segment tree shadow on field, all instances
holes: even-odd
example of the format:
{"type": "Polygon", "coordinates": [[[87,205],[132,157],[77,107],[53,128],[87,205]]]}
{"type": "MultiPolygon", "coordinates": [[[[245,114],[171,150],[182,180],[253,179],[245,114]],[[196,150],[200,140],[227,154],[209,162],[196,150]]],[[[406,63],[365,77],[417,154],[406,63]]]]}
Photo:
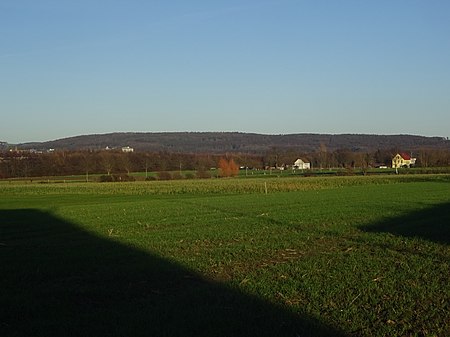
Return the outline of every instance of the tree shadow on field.
{"type": "Polygon", "coordinates": [[[31,210],[1,210],[0,216],[0,335],[5,336],[224,336],[345,336],[342,332],[312,317],[297,315],[283,308],[205,278],[169,260],[99,237],[49,213],[31,210]]]}
{"type": "Polygon", "coordinates": [[[412,212],[399,217],[392,218],[373,224],[363,226],[362,229],[368,232],[388,232],[395,235],[407,237],[418,237],[427,240],[443,244],[450,245],[450,203],[443,203],[428,208],[412,212]]]}

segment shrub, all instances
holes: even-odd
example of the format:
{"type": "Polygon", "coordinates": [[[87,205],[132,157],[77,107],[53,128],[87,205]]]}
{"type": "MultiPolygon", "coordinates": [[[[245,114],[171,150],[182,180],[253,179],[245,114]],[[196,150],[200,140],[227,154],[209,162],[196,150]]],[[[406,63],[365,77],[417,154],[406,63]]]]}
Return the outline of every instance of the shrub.
{"type": "Polygon", "coordinates": [[[222,177],[226,177],[237,176],[239,172],[239,168],[237,164],[236,164],[232,158],[228,162],[226,159],[222,158],[219,161],[218,165],[220,170],[220,176],[222,177]]]}
{"type": "Polygon", "coordinates": [[[119,174],[117,175],[113,175],[113,181],[118,182],[127,182],[133,181],[137,180],[133,177],[126,174],[119,174]]]}
{"type": "Polygon", "coordinates": [[[103,175],[99,177],[99,181],[102,182],[126,182],[135,181],[135,178],[126,174],[117,174],[115,175],[103,175]]]}
{"type": "Polygon", "coordinates": [[[172,179],[176,180],[180,180],[183,179],[183,175],[180,172],[176,171],[172,173],[172,179]]]}
{"type": "Polygon", "coordinates": [[[193,173],[189,172],[190,173],[186,173],[185,176],[186,179],[194,179],[195,177],[195,175],[193,173]]]}
{"type": "Polygon", "coordinates": [[[103,175],[99,177],[99,181],[102,182],[113,182],[113,177],[110,175],[103,175]]]}
{"type": "Polygon", "coordinates": [[[162,171],[157,173],[158,179],[159,180],[171,180],[172,178],[172,174],[171,176],[170,172],[164,171],[162,171]]]}
{"type": "Polygon", "coordinates": [[[204,170],[201,169],[196,172],[197,178],[204,179],[212,178],[211,177],[211,173],[205,170],[204,170]]]}

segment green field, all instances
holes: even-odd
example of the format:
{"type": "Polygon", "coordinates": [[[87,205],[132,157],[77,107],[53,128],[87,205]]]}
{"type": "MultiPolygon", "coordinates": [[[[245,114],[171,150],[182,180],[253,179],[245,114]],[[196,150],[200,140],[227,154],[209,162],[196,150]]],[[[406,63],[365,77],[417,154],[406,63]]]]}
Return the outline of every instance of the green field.
{"type": "Polygon", "coordinates": [[[0,336],[357,336],[450,336],[450,175],[385,176],[343,177],[276,177],[112,183],[60,183],[0,182],[0,336]]]}

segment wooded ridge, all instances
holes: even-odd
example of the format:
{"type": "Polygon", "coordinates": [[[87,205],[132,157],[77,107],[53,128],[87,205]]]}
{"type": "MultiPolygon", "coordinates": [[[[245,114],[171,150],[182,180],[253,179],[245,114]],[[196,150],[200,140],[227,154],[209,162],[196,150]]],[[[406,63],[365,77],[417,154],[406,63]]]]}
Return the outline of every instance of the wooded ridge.
{"type": "Polygon", "coordinates": [[[317,150],[320,146],[324,146],[329,150],[346,149],[358,152],[372,151],[379,149],[396,149],[406,151],[413,151],[421,148],[444,149],[450,149],[450,141],[443,137],[429,137],[413,135],[379,135],[357,134],[312,134],[308,133],[272,135],[251,133],[229,132],[174,132],[152,133],[139,133],[127,132],[125,133],[113,133],[84,135],[43,142],[25,143],[17,146],[22,149],[56,149],[75,150],[90,149],[95,150],[128,146],[138,151],[165,151],[183,153],[238,153],[261,154],[273,148],[306,152],[317,150]]]}

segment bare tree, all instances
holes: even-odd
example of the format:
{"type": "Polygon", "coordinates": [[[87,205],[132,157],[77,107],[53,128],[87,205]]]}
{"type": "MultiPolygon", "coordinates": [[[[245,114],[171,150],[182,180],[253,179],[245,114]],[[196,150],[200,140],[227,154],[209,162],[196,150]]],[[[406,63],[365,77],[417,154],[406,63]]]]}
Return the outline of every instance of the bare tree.
{"type": "Polygon", "coordinates": [[[108,176],[111,175],[112,171],[114,167],[114,157],[112,153],[108,152],[102,152],[100,156],[101,156],[101,162],[103,167],[107,173],[108,176]]]}

